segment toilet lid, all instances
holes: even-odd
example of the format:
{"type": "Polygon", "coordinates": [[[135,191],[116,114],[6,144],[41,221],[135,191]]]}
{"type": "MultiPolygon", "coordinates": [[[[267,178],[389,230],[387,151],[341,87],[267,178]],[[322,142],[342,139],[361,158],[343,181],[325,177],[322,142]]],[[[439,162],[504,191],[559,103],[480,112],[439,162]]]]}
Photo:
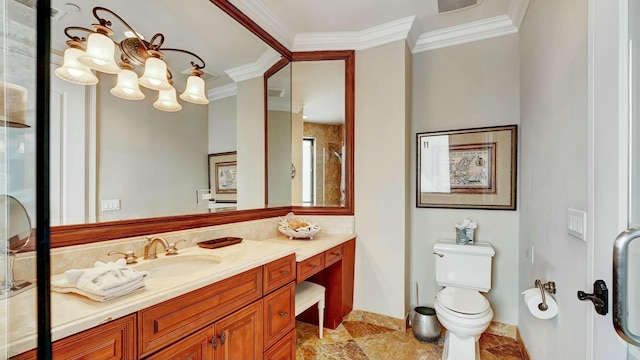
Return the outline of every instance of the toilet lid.
{"type": "Polygon", "coordinates": [[[473,290],[446,287],[437,294],[437,301],[443,306],[455,312],[466,314],[478,314],[486,311],[489,306],[488,300],[477,291],[473,290]]]}

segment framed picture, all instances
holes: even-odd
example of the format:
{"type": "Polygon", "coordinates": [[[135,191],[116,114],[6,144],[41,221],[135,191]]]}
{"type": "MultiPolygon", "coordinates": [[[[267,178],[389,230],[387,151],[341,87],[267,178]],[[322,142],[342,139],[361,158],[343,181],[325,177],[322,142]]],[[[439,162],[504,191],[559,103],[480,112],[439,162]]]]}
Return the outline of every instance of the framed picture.
{"type": "Polygon", "coordinates": [[[211,189],[212,199],[213,197],[217,203],[233,203],[237,201],[237,152],[227,152],[221,153],[209,154],[209,188],[211,189]]]}
{"type": "Polygon", "coordinates": [[[517,132],[517,125],[417,133],[417,172],[416,207],[509,210],[516,210],[517,132]]]}

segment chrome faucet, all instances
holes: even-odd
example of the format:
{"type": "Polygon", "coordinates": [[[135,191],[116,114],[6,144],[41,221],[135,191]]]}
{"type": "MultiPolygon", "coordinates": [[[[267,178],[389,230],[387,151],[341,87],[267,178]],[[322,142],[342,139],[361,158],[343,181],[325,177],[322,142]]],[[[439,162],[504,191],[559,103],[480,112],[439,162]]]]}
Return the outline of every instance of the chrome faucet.
{"type": "Polygon", "coordinates": [[[156,244],[159,243],[161,244],[166,252],[169,248],[169,244],[164,238],[160,237],[151,237],[151,236],[147,238],[148,243],[144,246],[144,250],[143,259],[156,259],[157,257],[156,248],[156,244]]]}

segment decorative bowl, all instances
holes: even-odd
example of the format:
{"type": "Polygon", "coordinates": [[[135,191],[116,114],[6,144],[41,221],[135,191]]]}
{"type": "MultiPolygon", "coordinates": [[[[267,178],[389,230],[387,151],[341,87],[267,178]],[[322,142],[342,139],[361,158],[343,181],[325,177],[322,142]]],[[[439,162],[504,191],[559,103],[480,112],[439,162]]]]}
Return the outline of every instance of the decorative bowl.
{"type": "Polygon", "coordinates": [[[312,224],[302,219],[295,217],[293,213],[288,213],[284,218],[280,218],[278,229],[281,233],[289,237],[289,239],[311,239],[322,229],[316,224],[312,224]]]}

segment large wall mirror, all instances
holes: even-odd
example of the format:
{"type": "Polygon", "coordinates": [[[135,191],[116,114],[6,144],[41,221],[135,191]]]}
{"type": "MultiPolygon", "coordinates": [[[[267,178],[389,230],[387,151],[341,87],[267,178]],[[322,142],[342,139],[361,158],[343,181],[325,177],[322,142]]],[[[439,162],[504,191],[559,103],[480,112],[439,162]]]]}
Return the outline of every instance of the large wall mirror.
{"type": "MultiPolygon", "coordinates": [[[[153,108],[159,92],[141,88],[146,98],[138,101],[126,101],[113,96],[109,90],[116,84],[116,75],[98,75],[99,81],[95,88],[61,82],[52,85],[52,118],[58,116],[59,120],[52,124],[51,180],[52,184],[52,247],[235,222],[282,215],[299,205],[304,209],[296,212],[353,214],[352,164],[353,160],[353,52],[322,53],[322,57],[292,54],[226,0],[215,0],[184,6],[169,0],[157,1],[151,9],[145,4],[133,4],[125,0],[112,0],[91,4],[106,7],[119,15],[144,37],[152,37],[157,33],[164,34],[164,47],[185,49],[196,53],[207,64],[203,70],[210,101],[209,105],[195,105],[178,100],[183,109],[172,114],[153,108]],[[344,67],[345,95],[343,137],[344,150],[334,142],[325,152],[335,151],[333,163],[341,156],[346,159],[341,171],[342,203],[304,203],[297,201],[291,189],[285,197],[273,202],[267,200],[273,186],[285,184],[276,179],[287,177],[287,188],[292,189],[291,168],[292,158],[297,156],[289,140],[288,153],[269,154],[270,146],[262,143],[270,120],[264,121],[270,93],[263,80],[271,76],[267,69],[256,69],[257,64],[270,66],[277,63],[280,68],[291,60],[314,62],[321,59],[341,62],[344,67]],[[237,184],[229,181],[228,186],[237,186],[236,203],[223,202],[219,207],[211,195],[210,154],[224,154],[237,152],[237,184]],[[149,20],[171,17],[172,23],[149,20]]],[[[54,0],[52,6],[65,14],[52,22],[51,34],[53,54],[59,53],[66,48],[64,29],[69,26],[91,27],[96,21],[89,7],[79,9],[66,2],[54,0]]],[[[167,53],[166,57],[178,94],[183,92],[191,58],[179,53],[167,53]]],[[[289,86],[278,86],[290,109],[295,106],[290,79],[289,86]]],[[[116,41],[122,40],[128,28],[114,21],[111,27],[116,41]]],[[[286,71],[291,75],[295,66],[285,65],[286,71]]],[[[281,103],[280,110],[288,107],[281,103]]]]}

